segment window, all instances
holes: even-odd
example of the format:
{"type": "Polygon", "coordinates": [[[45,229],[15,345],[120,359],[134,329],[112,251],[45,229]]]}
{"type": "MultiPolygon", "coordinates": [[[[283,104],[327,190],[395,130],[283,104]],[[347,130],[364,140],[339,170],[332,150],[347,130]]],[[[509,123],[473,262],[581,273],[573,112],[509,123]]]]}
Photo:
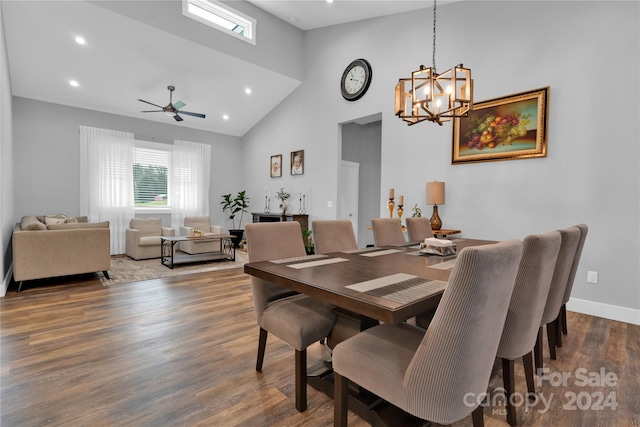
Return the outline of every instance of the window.
{"type": "Polygon", "coordinates": [[[169,173],[172,154],[172,146],[170,145],[140,141],[136,141],[133,165],[134,204],[136,208],[168,208],[170,205],[168,198],[169,190],[169,173]]]}
{"type": "Polygon", "coordinates": [[[226,5],[214,0],[183,0],[183,15],[223,32],[255,45],[256,43],[255,36],[256,20],[233,9],[226,5]]]}

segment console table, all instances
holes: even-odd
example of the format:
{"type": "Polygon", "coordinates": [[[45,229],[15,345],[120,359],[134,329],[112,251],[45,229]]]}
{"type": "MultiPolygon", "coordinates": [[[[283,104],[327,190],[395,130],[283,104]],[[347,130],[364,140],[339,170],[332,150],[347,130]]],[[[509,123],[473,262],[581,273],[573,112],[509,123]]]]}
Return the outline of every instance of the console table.
{"type": "Polygon", "coordinates": [[[307,214],[293,214],[285,213],[287,214],[275,213],[257,213],[252,213],[254,223],[265,222],[276,222],[297,221],[300,225],[302,231],[309,229],[308,216],[307,214]]]}

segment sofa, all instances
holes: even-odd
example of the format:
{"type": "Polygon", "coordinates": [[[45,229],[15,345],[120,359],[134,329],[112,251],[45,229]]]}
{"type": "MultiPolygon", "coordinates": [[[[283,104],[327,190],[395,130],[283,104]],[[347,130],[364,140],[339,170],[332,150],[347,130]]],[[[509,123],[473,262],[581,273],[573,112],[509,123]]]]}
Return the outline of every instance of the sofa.
{"type": "Polygon", "coordinates": [[[110,230],[108,221],[89,223],[86,217],[69,218],[65,215],[60,215],[24,216],[20,223],[16,223],[13,234],[13,277],[18,286],[18,292],[22,291],[23,281],[102,271],[107,278],[110,267],[110,230]]]}
{"type": "Polygon", "coordinates": [[[125,231],[126,237],[126,241],[125,245],[126,255],[135,260],[149,259],[154,258],[160,258],[162,254],[161,247],[161,236],[175,236],[175,230],[162,226],[161,218],[134,218],[130,220],[129,226],[125,231]]]}
{"type": "MultiPolygon", "coordinates": [[[[208,235],[225,234],[224,227],[210,224],[210,220],[209,217],[203,216],[199,216],[195,217],[186,217],[184,220],[184,225],[180,227],[180,236],[190,236],[193,230],[200,230],[204,236],[208,235]]],[[[202,241],[194,240],[179,242],[179,249],[184,252],[190,254],[198,254],[202,253],[215,252],[220,250],[220,239],[214,239],[202,241]]]]}

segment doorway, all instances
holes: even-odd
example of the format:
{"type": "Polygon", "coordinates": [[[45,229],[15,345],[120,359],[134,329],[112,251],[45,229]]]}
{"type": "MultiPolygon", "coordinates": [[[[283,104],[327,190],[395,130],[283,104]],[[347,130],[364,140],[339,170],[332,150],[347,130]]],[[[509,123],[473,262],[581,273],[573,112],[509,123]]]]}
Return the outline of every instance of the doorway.
{"type": "MultiPolygon", "coordinates": [[[[380,217],[381,159],[381,145],[382,115],[379,113],[374,115],[341,124],[342,144],[341,161],[358,164],[358,172],[357,183],[353,182],[349,183],[345,179],[350,175],[342,175],[342,165],[340,171],[338,185],[338,219],[350,219],[354,226],[359,247],[365,247],[369,244],[373,244],[373,235],[371,230],[367,229],[370,225],[371,218],[380,217]],[[349,193],[353,191],[353,187],[357,187],[358,191],[357,198],[357,207],[343,208],[343,200],[350,197],[349,193]],[[354,217],[349,217],[350,212],[354,217]]],[[[346,200],[344,205],[348,205],[346,200]]],[[[354,176],[351,180],[355,181],[354,176]]]]}

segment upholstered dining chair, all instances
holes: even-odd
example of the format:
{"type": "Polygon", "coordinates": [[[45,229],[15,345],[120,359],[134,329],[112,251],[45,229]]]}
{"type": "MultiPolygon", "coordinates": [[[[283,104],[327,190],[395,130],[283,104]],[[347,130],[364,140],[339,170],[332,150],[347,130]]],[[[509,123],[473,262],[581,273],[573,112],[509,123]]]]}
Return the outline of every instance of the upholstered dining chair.
{"type": "Polygon", "coordinates": [[[410,242],[421,242],[425,240],[423,239],[434,237],[429,218],[423,217],[407,217],[406,220],[406,225],[408,234],[408,238],[410,242]]]}
{"type": "Polygon", "coordinates": [[[547,337],[549,348],[550,358],[556,360],[556,346],[561,334],[559,327],[559,315],[562,302],[581,233],[580,229],[574,226],[566,229],[558,230],[561,235],[562,240],[555,267],[554,272],[542,317],[534,350],[535,362],[536,369],[543,369],[543,329],[546,324],[547,337]]]}
{"type": "Polygon", "coordinates": [[[563,334],[567,335],[566,303],[569,301],[578,266],[580,261],[584,245],[588,231],[588,227],[585,223],[576,225],[581,231],[580,239],[576,251],[569,276],[567,286],[564,293],[562,306],[560,312],[560,322],[563,334]]]}
{"type": "Polygon", "coordinates": [[[515,391],[514,372],[514,360],[522,357],[528,392],[535,395],[532,355],[555,268],[562,239],[559,231],[553,231],[548,233],[528,236],[523,239],[523,252],[515,282],[514,288],[497,352],[497,357],[501,359],[504,389],[506,393],[506,403],[507,421],[512,427],[517,425],[516,411],[511,397],[515,391]]]}
{"type": "Polygon", "coordinates": [[[332,357],[335,384],[334,395],[334,426],[345,426],[347,421],[348,391],[350,380],[392,404],[419,418],[442,424],[450,424],[471,414],[475,427],[483,425],[483,407],[478,405],[487,388],[511,297],[522,252],[522,241],[508,240],[494,244],[464,248],[460,253],[433,319],[427,330],[405,323],[396,326],[384,324],[368,329],[336,345],[332,357]]]}
{"type": "Polygon", "coordinates": [[[334,252],[357,249],[358,246],[352,224],[350,220],[317,220],[312,222],[312,227],[314,239],[315,252],[319,254],[324,254],[334,252]]]}
{"type": "MultiPolygon", "coordinates": [[[[259,373],[262,369],[268,333],[272,333],[295,349],[295,406],[298,411],[303,412],[307,409],[306,350],[309,345],[327,337],[335,322],[335,316],[330,305],[276,284],[251,276],[251,282],[255,314],[260,330],[256,369],[259,373]]],[[[249,246],[248,259],[252,262],[307,256],[301,236],[301,228],[298,222],[253,223],[245,226],[246,237],[249,246]]]]}
{"type": "Polygon", "coordinates": [[[398,218],[375,218],[371,220],[375,246],[383,246],[407,243],[404,236],[400,219],[398,218]]]}

